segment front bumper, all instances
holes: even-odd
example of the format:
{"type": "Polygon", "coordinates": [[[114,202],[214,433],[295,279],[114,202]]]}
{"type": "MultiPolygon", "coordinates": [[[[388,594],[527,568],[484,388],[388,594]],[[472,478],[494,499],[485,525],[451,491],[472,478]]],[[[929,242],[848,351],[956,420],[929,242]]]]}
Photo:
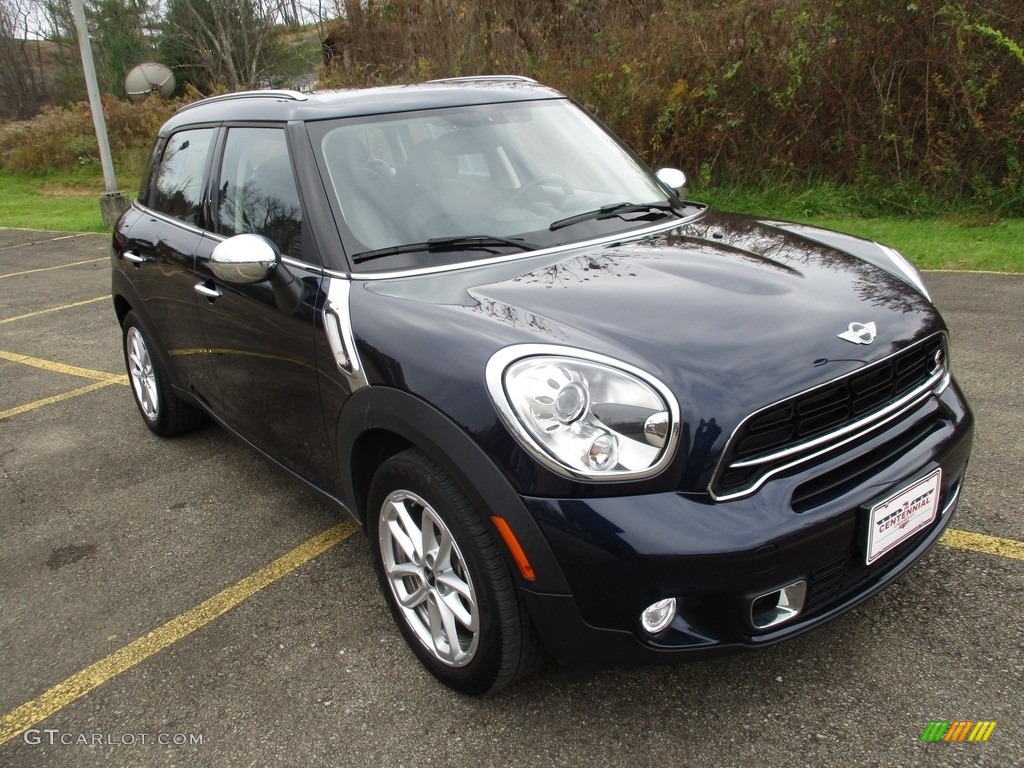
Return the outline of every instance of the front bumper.
{"type": "Polygon", "coordinates": [[[899,578],[934,545],[953,517],[970,454],[974,419],[954,382],[898,422],[810,467],[771,479],[753,496],[724,503],[680,493],[597,499],[523,498],[552,549],[569,583],[572,595],[553,595],[521,590],[548,652],[562,663],[589,664],[662,661],[764,646],[811,629],[862,602],[899,578]],[[870,506],[937,468],[943,469],[937,519],[868,567],[865,563],[866,522],[870,506]],[[807,581],[807,598],[802,612],[788,622],[760,631],[751,623],[751,603],[759,596],[801,579],[807,581]],[[642,609],[665,597],[676,597],[679,611],[669,627],[650,637],[639,625],[642,609]]]}

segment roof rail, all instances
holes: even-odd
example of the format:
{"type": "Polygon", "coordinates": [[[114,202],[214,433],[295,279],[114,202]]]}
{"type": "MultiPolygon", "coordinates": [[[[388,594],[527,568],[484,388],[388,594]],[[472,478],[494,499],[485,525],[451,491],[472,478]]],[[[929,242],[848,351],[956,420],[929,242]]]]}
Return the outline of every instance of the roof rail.
{"type": "Polygon", "coordinates": [[[515,75],[475,75],[473,76],[465,76],[436,79],[427,81],[431,83],[449,83],[490,82],[517,82],[533,84],[538,84],[537,80],[525,76],[515,75]]]}
{"type": "Polygon", "coordinates": [[[177,111],[180,112],[197,106],[224,101],[237,100],[252,98],[275,98],[296,101],[307,101],[309,96],[298,91],[283,89],[264,89],[258,90],[243,91],[221,94],[205,98],[182,107],[177,111]]]}

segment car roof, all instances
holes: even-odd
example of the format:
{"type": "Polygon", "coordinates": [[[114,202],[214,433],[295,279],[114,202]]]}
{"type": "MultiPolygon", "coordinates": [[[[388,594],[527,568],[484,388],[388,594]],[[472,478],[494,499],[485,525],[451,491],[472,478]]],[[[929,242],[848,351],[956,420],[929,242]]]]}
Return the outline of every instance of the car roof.
{"type": "Polygon", "coordinates": [[[183,126],[231,121],[308,121],[406,112],[455,106],[566,98],[563,94],[527,78],[510,76],[466,77],[416,84],[356,89],[329,90],[306,93],[282,90],[247,91],[218,95],[182,107],[161,128],[160,134],[165,135],[183,126]]]}

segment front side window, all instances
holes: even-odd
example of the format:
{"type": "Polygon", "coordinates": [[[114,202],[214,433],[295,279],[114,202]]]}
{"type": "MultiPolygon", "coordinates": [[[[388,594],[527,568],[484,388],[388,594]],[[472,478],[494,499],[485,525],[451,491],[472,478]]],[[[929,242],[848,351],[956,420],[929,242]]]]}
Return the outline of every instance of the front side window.
{"type": "Polygon", "coordinates": [[[224,150],[217,195],[217,227],[219,233],[228,236],[244,233],[263,235],[275,243],[282,254],[298,256],[300,252],[302,212],[283,128],[241,127],[228,129],[224,150]]]}
{"type": "Polygon", "coordinates": [[[195,226],[200,226],[202,211],[202,193],[203,175],[214,134],[214,128],[204,128],[179,131],[168,139],[157,167],[152,202],[152,207],[156,210],[195,226]]]}

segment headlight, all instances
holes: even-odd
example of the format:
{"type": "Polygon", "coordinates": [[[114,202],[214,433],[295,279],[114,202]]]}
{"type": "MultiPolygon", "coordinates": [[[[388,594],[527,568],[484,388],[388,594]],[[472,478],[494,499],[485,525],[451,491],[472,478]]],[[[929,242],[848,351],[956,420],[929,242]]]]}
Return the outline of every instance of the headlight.
{"type": "Polygon", "coordinates": [[[525,448],[544,465],[567,477],[592,480],[619,480],[644,478],[660,471],[670,462],[680,431],[680,412],[673,394],[661,382],[637,368],[606,357],[574,349],[543,345],[519,345],[500,350],[488,363],[486,376],[489,392],[502,419],[525,448]]]}
{"type": "Polygon", "coordinates": [[[930,301],[932,301],[931,297],[924,283],[923,278],[919,271],[912,263],[896,250],[890,247],[880,243],[875,243],[889,259],[897,270],[903,275],[930,301]]]}

